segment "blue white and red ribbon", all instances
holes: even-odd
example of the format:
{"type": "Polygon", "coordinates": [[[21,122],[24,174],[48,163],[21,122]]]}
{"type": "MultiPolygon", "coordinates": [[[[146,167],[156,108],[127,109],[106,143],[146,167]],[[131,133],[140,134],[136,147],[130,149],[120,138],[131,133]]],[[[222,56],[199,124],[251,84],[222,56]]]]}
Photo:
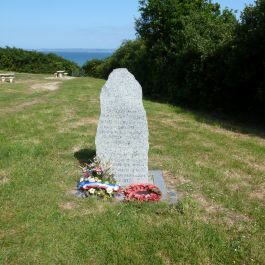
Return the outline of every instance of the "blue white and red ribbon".
{"type": "Polygon", "coordinates": [[[83,190],[88,190],[92,188],[98,188],[106,190],[109,188],[111,188],[115,191],[121,191],[121,186],[120,186],[116,184],[109,184],[97,182],[82,181],[84,182],[80,182],[78,186],[78,189],[83,190]]]}

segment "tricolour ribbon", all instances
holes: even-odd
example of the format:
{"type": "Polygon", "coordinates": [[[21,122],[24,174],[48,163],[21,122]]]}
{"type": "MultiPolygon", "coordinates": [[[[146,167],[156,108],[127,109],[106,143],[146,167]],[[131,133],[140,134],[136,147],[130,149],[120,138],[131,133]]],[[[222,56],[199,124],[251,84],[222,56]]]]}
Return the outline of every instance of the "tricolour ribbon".
{"type": "Polygon", "coordinates": [[[115,191],[121,192],[119,191],[121,191],[121,187],[119,185],[115,184],[108,184],[104,183],[94,182],[82,181],[84,182],[80,182],[78,186],[78,189],[83,190],[88,190],[92,188],[98,188],[106,190],[109,188],[112,188],[114,192],[115,191]]]}

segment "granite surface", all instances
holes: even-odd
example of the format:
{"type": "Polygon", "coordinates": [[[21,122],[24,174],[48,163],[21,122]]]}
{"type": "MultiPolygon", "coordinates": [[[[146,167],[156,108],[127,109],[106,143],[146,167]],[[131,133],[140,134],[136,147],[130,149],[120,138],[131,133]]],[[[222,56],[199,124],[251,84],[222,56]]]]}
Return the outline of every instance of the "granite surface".
{"type": "Polygon", "coordinates": [[[148,135],[149,137],[146,113],[142,101],[142,89],[140,85],[133,75],[127,69],[122,68],[113,70],[101,91],[100,100],[101,112],[96,135],[96,152],[98,157],[104,162],[109,162],[113,165],[111,169],[119,185],[124,186],[137,183],[148,183],[148,152],[149,148],[148,135]]]}

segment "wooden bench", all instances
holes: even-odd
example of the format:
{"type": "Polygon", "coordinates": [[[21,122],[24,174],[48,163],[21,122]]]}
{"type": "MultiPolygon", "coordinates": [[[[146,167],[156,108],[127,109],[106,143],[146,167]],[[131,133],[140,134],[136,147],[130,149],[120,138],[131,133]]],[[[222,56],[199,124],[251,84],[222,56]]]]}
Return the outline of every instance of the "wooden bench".
{"type": "Polygon", "coordinates": [[[8,82],[13,83],[13,81],[15,77],[16,76],[12,73],[0,73],[0,78],[2,83],[6,81],[10,81],[8,82]]]}

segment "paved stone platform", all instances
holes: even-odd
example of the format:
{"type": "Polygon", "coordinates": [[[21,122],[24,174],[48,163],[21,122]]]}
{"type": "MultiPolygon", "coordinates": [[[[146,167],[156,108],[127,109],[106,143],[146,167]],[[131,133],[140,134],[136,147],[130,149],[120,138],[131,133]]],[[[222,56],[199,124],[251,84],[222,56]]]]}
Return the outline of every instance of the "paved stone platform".
{"type": "Polygon", "coordinates": [[[166,184],[166,183],[163,176],[163,172],[160,170],[149,170],[149,183],[156,185],[161,190],[162,194],[162,201],[166,201],[170,204],[177,204],[180,199],[180,196],[173,188],[166,184]]]}

